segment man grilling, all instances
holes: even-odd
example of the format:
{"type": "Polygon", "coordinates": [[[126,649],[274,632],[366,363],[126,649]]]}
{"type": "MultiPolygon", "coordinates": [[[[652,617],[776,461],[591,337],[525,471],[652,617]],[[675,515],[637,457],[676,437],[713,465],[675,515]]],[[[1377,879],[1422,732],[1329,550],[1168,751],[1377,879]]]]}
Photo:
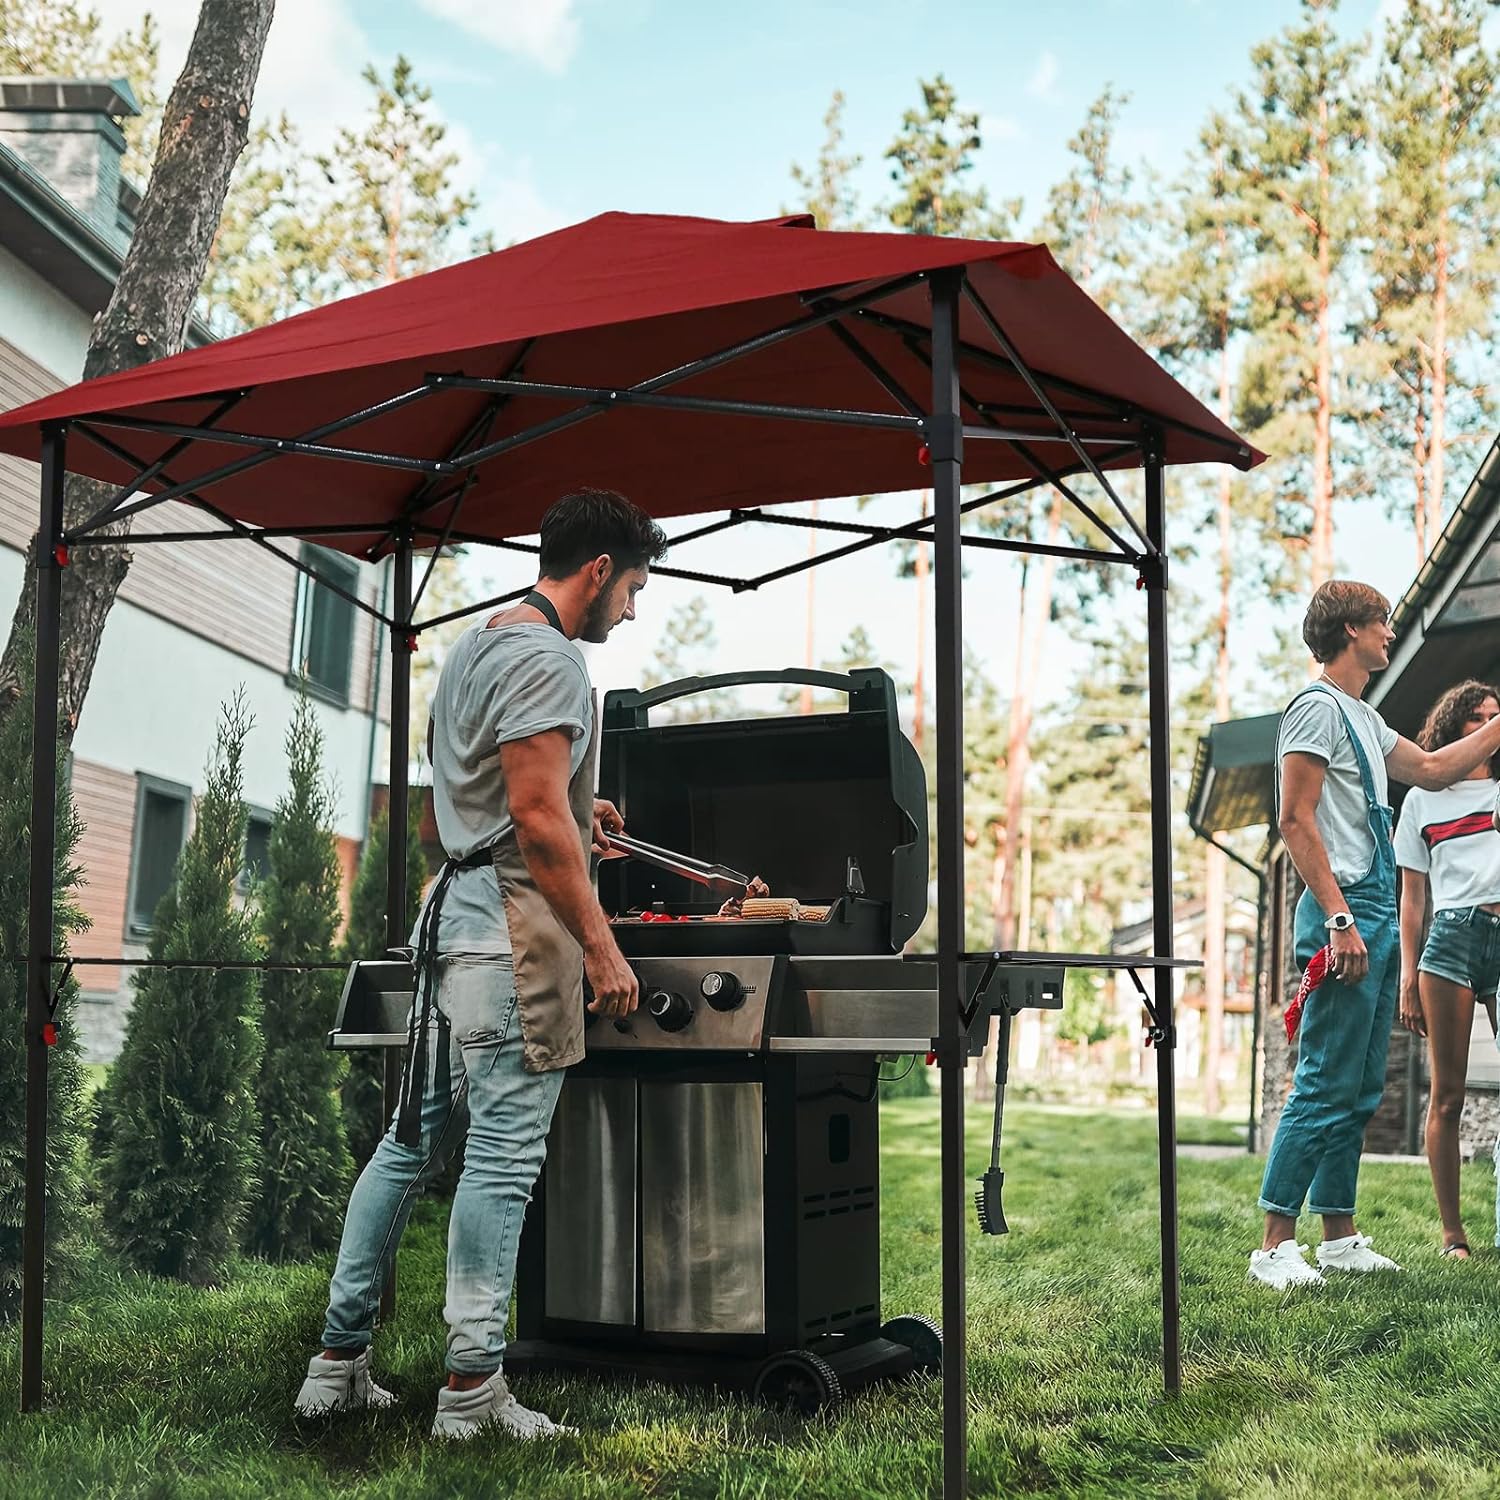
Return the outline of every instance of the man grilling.
{"type": "Polygon", "coordinates": [[[591,884],[588,851],[606,852],[608,833],[624,827],[616,808],[593,798],[594,703],[585,661],[574,641],[603,642],[617,624],[634,618],[634,599],[667,546],[665,536],[645,513],[612,491],[584,490],[559,499],[541,520],[539,581],[525,599],[463,635],[444,660],[428,726],[434,808],[447,859],[424,904],[411,940],[417,952],[417,992],[400,1108],[351,1194],[321,1343],[294,1404],[302,1415],[393,1404],[368,1373],[373,1319],[415,1196],[466,1138],[465,1162],[452,1205],[447,1266],[447,1384],[438,1397],[433,1436],[462,1439],[488,1427],[519,1438],[550,1437],[567,1430],[516,1402],[501,1373],[504,1336],[523,1214],[539,1171],[564,1069],[583,1058],[582,980],[587,975],[594,1013],[621,1018],[637,1008],[637,982],[621,955],[591,884]]]}

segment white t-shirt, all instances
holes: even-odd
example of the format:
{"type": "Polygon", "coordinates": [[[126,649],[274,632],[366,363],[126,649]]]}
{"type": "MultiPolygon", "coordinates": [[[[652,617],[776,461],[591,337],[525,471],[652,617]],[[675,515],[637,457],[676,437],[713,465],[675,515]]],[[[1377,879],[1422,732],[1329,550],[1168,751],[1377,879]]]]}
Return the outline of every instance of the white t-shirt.
{"type": "Polygon", "coordinates": [[[1326,762],[1327,770],[1315,818],[1335,878],[1342,887],[1360,879],[1370,870],[1375,851],[1368,823],[1368,806],[1354,749],[1340,707],[1358,736],[1372,775],[1377,802],[1387,806],[1389,797],[1385,757],[1400,739],[1374,708],[1325,682],[1296,699],[1283,714],[1278,736],[1278,777],[1283,757],[1290,752],[1308,753],[1326,762]]]}
{"type": "Polygon", "coordinates": [[[1434,911],[1500,902],[1500,835],[1495,832],[1492,821],[1498,782],[1488,777],[1481,779],[1466,779],[1440,791],[1413,789],[1407,794],[1395,836],[1395,854],[1400,867],[1426,873],[1431,883],[1434,911]]]}

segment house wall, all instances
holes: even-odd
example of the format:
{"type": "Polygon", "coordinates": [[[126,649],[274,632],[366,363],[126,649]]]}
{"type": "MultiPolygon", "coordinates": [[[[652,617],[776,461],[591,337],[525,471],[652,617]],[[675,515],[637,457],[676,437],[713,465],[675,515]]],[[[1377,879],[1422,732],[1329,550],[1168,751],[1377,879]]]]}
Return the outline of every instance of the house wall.
{"type": "MultiPolygon", "coordinates": [[[[126,917],[140,773],[201,790],[222,702],[239,690],[254,721],[245,745],[245,796],[250,805],[270,810],[286,786],[284,736],[298,693],[290,679],[298,573],[252,543],[138,545],[105,630],[85,707],[73,742],[72,786],[85,829],[77,854],[85,881],[79,897],[93,924],[73,945],[79,956],[143,958],[146,946],[127,937],[126,917]]],[[[0,410],[33,400],[79,378],[90,318],[0,247],[0,410]]],[[[388,710],[375,678],[378,625],[362,613],[355,618],[348,708],[314,702],[325,741],[325,761],[336,788],[335,828],[345,880],[344,907],[365,832],[370,790],[371,710],[380,699],[373,743],[378,774],[385,777],[388,710]]],[[[36,526],[39,473],[36,465],[0,455],[0,609],[8,620],[23,583],[25,549],[36,526]]],[[[78,1019],[87,1059],[106,1062],[118,1054],[132,998],[129,967],[91,966],[76,970],[83,990],[78,1019]]],[[[203,525],[193,508],[170,503],[135,517],[135,533],[190,530],[203,525]]],[[[362,567],[359,595],[378,607],[384,569],[362,567]]]]}

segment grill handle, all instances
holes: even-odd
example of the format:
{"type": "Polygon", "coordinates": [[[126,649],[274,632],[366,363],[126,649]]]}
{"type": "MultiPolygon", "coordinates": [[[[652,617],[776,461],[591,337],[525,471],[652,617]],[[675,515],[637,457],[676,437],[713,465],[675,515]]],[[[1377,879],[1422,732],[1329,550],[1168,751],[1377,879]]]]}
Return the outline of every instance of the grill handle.
{"type": "Polygon", "coordinates": [[[650,709],[678,698],[721,689],[761,684],[813,686],[848,695],[850,711],[885,710],[896,723],[895,688],[888,674],[877,668],[859,668],[845,674],[806,668],[779,669],[758,669],[688,677],[646,689],[613,691],[606,697],[605,728],[646,727],[650,709]]]}

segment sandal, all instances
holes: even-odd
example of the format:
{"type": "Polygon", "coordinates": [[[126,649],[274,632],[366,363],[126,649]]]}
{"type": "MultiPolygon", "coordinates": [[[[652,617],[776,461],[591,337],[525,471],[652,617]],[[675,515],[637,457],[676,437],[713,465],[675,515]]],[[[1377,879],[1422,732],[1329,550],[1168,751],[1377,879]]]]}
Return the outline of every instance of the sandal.
{"type": "Polygon", "coordinates": [[[1470,1259],[1472,1254],[1469,1245],[1462,1241],[1457,1241],[1443,1247],[1440,1252],[1440,1258],[1470,1259]]]}

